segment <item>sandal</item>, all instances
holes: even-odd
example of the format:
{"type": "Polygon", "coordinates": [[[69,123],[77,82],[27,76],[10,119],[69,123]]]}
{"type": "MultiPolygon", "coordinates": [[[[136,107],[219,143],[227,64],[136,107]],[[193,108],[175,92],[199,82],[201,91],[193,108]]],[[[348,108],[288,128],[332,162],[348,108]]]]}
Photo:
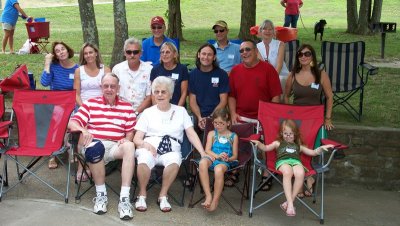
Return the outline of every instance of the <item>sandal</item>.
{"type": "Polygon", "coordinates": [[[305,193],[306,192],[300,192],[297,194],[297,198],[302,199],[306,196],[305,193]]]}
{"type": "Polygon", "coordinates": [[[271,190],[272,186],[272,176],[262,176],[261,180],[258,186],[259,190],[263,191],[267,191],[271,190]]]}
{"type": "Polygon", "coordinates": [[[225,179],[224,186],[228,187],[232,187],[237,183],[239,182],[239,173],[232,173],[226,180],[225,179]]]}
{"type": "Polygon", "coordinates": [[[138,196],[135,204],[135,209],[140,212],[145,212],[147,210],[146,197],[147,196],[138,196]]]}
{"type": "Polygon", "coordinates": [[[91,172],[88,170],[86,170],[86,173],[82,172],[84,173],[80,172],[77,172],[76,179],[79,183],[79,181],[84,182],[88,181],[90,176],[91,176],[91,172]]]}
{"type": "Polygon", "coordinates": [[[163,212],[170,212],[171,210],[171,206],[169,202],[168,203],[168,198],[165,196],[161,196],[163,197],[159,197],[158,201],[159,207],[160,205],[160,210],[163,212]]]}
{"type": "Polygon", "coordinates": [[[313,195],[313,191],[315,186],[315,182],[314,182],[311,187],[307,187],[305,191],[304,192],[305,197],[312,197],[313,195]]]}
{"type": "Polygon", "coordinates": [[[291,217],[297,216],[296,215],[296,209],[294,206],[292,210],[288,208],[287,208],[286,212],[286,216],[291,217]]]}
{"type": "Polygon", "coordinates": [[[58,163],[57,163],[55,158],[53,157],[54,158],[50,158],[48,164],[48,168],[51,169],[56,169],[58,167],[58,163]]]}

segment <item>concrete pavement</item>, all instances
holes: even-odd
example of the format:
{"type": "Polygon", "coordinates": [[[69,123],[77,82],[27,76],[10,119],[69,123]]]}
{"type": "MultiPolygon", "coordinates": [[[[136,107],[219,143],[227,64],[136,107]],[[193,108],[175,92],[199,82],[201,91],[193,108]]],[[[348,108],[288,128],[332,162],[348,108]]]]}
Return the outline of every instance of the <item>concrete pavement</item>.
{"type": "MultiPolygon", "coordinates": [[[[75,192],[74,183],[71,183],[71,191],[69,203],[65,204],[62,198],[47,188],[41,186],[32,176],[21,185],[4,196],[0,205],[0,225],[69,225],[183,225],[319,225],[319,220],[297,202],[297,213],[296,217],[287,217],[278,206],[284,201],[283,197],[255,211],[252,218],[248,217],[249,202],[245,200],[243,216],[237,216],[222,199],[218,210],[213,213],[208,213],[198,205],[193,208],[187,208],[189,194],[186,195],[186,207],[180,207],[171,201],[173,209],[171,213],[162,213],[156,204],[159,188],[152,188],[149,192],[147,201],[148,210],[143,213],[135,211],[133,221],[121,221],[118,217],[117,207],[118,197],[108,189],[109,199],[108,212],[104,215],[99,216],[92,213],[92,199],[94,195],[94,189],[84,196],[80,203],[75,203],[74,196],[75,192]]],[[[325,197],[325,225],[397,225],[400,220],[400,191],[392,191],[370,190],[352,185],[338,186],[327,183],[325,197]]],[[[44,169],[39,173],[49,179],[60,189],[65,179],[65,170],[60,168],[53,170],[44,169]]],[[[119,174],[115,172],[107,177],[107,181],[119,191],[119,174]]],[[[237,193],[231,188],[225,188],[228,197],[235,198],[237,193]]],[[[180,192],[180,184],[176,182],[171,189],[171,192],[176,194],[180,192]]],[[[256,197],[256,201],[261,201],[265,193],[261,193],[256,197]]],[[[276,182],[273,187],[272,192],[279,191],[276,182]]],[[[13,167],[10,167],[10,180],[16,180],[12,177],[13,167]]],[[[236,198],[236,205],[240,198],[236,198]]],[[[305,201],[311,203],[309,198],[305,201]]]]}

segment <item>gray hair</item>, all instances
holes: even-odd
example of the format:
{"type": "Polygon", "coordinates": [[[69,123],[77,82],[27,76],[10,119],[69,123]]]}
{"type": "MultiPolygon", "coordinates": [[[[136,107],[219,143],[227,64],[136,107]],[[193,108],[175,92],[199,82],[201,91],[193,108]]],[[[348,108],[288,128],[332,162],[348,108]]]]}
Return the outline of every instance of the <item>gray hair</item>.
{"type": "Polygon", "coordinates": [[[261,34],[265,27],[269,25],[271,26],[273,31],[273,35],[276,36],[275,28],[273,22],[271,20],[267,19],[265,20],[264,20],[262,24],[259,27],[259,34],[261,34]]]}
{"type": "Polygon", "coordinates": [[[157,78],[153,80],[152,85],[152,93],[153,93],[156,87],[161,85],[166,87],[171,96],[173,95],[174,87],[175,83],[174,82],[171,78],[164,76],[158,76],[157,78]]]}
{"type": "Polygon", "coordinates": [[[124,51],[128,50],[127,49],[127,46],[133,44],[137,45],[139,48],[140,51],[142,48],[141,41],[140,41],[137,39],[133,37],[132,37],[128,39],[127,39],[124,44],[124,51]]]}
{"type": "Polygon", "coordinates": [[[117,75],[111,72],[107,73],[101,78],[101,84],[103,82],[104,78],[109,76],[115,78],[117,80],[117,84],[119,84],[120,79],[119,78],[117,75]]]}

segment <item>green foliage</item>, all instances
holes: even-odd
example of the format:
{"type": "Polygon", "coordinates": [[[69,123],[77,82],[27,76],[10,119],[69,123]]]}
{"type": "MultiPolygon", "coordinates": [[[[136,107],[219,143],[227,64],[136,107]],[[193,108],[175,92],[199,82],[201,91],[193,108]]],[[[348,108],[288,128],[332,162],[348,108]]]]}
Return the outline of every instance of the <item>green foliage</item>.
{"type": "MultiPolygon", "coordinates": [[[[221,0],[217,1],[205,0],[181,0],[182,19],[185,25],[183,31],[186,41],[181,43],[181,59],[183,63],[194,65],[195,54],[199,46],[208,40],[215,37],[211,29],[212,24],[219,19],[224,19],[228,24],[230,29],[229,38],[236,38],[239,31],[241,8],[241,0],[221,0]]],[[[319,19],[324,18],[328,23],[325,29],[324,40],[343,42],[362,40],[366,42],[366,61],[370,62],[380,58],[380,46],[381,38],[379,34],[367,36],[358,36],[345,33],[346,27],[346,1],[340,0],[307,0],[301,10],[301,18],[298,22],[298,38],[301,42],[313,45],[318,53],[320,49],[320,41],[314,41],[313,26],[319,19]]],[[[343,110],[339,107],[334,109],[333,118],[334,122],[358,125],[400,127],[400,115],[397,105],[400,101],[400,92],[398,88],[400,81],[400,69],[391,69],[381,68],[378,75],[371,77],[365,90],[364,105],[364,115],[361,123],[356,122],[343,110]]],[[[20,0],[21,5],[28,14],[34,17],[45,17],[50,23],[51,41],[62,40],[69,44],[78,53],[83,41],[79,12],[78,6],[51,7],[45,8],[29,8],[23,6],[41,6],[58,4],[77,4],[76,1],[68,0],[55,1],[51,0],[20,0]]],[[[145,2],[127,2],[126,6],[129,36],[141,38],[150,36],[150,18],[157,15],[164,15],[168,7],[168,0],[153,0],[145,2]]],[[[100,49],[106,64],[110,62],[113,45],[114,31],[112,4],[95,5],[96,20],[99,34],[100,49]]],[[[0,78],[7,76],[12,72],[16,64],[26,63],[38,81],[43,69],[44,55],[0,55],[0,78]]],[[[257,1],[257,9],[256,22],[260,23],[267,18],[275,22],[275,26],[283,25],[284,10],[278,1],[257,1]]],[[[389,33],[386,37],[385,59],[389,61],[399,60],[400,45],[399,47],[400,31],[396,33],[389,33]]],[[[397,10],[398,6],[398,0],[386,0],[383,4],[381,21],[396,22],[400,21],[400,15],[397,10]]],[[[19,49],[28,37],[24,23],[21,19],[16,26],[14,45],[15,51],[19,49]]],[[[110,0],[94,0],[94,2],[104,2],[110,0]]],[[[74,62],[78,61],[77,55],[74,62]]],[[[38,88],[42,88],[38,83],[38,88]]]]}

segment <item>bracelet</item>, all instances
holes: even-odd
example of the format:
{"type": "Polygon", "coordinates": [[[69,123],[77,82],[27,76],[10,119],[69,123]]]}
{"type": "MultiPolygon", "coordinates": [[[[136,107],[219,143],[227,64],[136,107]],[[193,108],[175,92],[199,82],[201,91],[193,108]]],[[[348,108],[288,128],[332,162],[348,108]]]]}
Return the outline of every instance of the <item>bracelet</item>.
{"type": "Polygon", "coordinates": [[[325,120],[331,120],[331,117],[325,117],[325,120]]]}

